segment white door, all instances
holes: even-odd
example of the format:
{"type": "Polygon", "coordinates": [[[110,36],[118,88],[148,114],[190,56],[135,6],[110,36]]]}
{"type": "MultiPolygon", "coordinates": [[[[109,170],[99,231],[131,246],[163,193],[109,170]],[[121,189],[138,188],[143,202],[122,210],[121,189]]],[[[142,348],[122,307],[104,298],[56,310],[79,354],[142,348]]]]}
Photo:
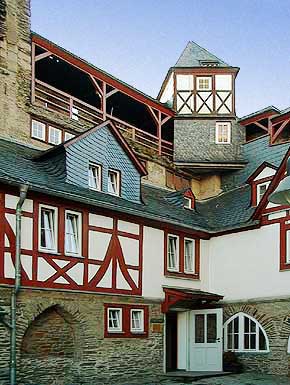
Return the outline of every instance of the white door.
{"type": "Polygon", "coordinates": [[[222,309],[208,309],[206,310],[195,310],[190,312],[189,322],[190,332],[189,361],[189,371],[222,371],[222,309]]]}

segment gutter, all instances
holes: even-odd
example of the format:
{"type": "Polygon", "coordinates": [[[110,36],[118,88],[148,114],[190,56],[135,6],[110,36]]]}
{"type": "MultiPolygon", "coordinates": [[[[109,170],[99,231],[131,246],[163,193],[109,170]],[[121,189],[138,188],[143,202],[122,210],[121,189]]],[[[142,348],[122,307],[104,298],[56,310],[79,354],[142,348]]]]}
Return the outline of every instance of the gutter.
{"type": "Polygon", "coordinates": [[[10,357],[10,385],[16,385],[16,370],[17,372],[16,363],[16,324],[17,302],[17,296],[19,293],[21,285],[21,226],[22,208],[27,195],[28,188],[28,184],[21,184],[19,187],[19,199],[16,208],[16,239],[15,262],[15,281],[14,286],[12,290],[11,297],[11,329],[10,342],[11,346],[10,357]]]}

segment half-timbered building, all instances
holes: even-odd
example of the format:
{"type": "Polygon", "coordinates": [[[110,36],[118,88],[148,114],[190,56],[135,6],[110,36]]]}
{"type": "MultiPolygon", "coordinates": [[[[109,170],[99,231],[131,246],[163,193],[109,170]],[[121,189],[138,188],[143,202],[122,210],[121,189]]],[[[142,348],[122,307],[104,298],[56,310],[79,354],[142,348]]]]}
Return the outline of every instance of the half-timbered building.
{"type": "Polygon", "coordinates": [[[149,381],[171,374],[190,372],[218,373],[229,369],[229,359],[235,355],[245,369],[275,374],[289,375],[290,331],[290,208],[269,203],[268,198],[285,176],[289,150],[290,111],[271,106],[241,118],[235,113],[235,80],[240,68],[228,64],[195,43],[190,41],[174,66],[169,69],[157,98],[149,96],[31,31],[29,5],[26,0],[8,0],[0,2],[0,125],[0,383],[59,384],[119,383],[149,381]]]}

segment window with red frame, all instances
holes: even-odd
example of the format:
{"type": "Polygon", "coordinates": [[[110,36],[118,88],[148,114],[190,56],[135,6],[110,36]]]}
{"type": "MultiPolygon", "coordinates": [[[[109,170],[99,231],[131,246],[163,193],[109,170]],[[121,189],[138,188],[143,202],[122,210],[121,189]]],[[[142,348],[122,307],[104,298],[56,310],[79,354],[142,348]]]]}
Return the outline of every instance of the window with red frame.
{"type": "Polygon", "coordinates": [[[282,222],[280,225],[280,270],[290,270],[290,221],[285,221],[287,222],[282,222]]]}
{"type": "Polygon", "coordinates": [[[104,336],[107,338],[148,338],[149,314],[148,306],[144,305],[124,304],[104,304],[104,336]]]}
{"type": "Polygon", "coordinates": [[[165,233],[164,258],[164,262],[165,270],[164,272],[166,276],[180,276],[189,278],[194,279],[199,279],[200,250],[200,240],[181,234],[165,233]]]}

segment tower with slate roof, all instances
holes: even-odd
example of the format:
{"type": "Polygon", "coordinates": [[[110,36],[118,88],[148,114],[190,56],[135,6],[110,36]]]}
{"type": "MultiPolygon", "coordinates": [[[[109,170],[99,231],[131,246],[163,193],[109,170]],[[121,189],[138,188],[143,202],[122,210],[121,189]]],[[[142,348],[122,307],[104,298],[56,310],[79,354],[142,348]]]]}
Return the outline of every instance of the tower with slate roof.
{"type": "Polygon", "coordinates": [[[244,129],[237,122],[235,108],[235,80],[240,68],[231,66],[195,43],[190,41],[185,48],[175,65],[170,68],[161,88],[158,98],[161,102],[168,103],[176,112],[174,127],[174,161],[178,166],[196,173],[214,173],[219,174],[226,171],[239,169],[245,167],[241,152],[241,145],[244,141],[244,129]]]}

